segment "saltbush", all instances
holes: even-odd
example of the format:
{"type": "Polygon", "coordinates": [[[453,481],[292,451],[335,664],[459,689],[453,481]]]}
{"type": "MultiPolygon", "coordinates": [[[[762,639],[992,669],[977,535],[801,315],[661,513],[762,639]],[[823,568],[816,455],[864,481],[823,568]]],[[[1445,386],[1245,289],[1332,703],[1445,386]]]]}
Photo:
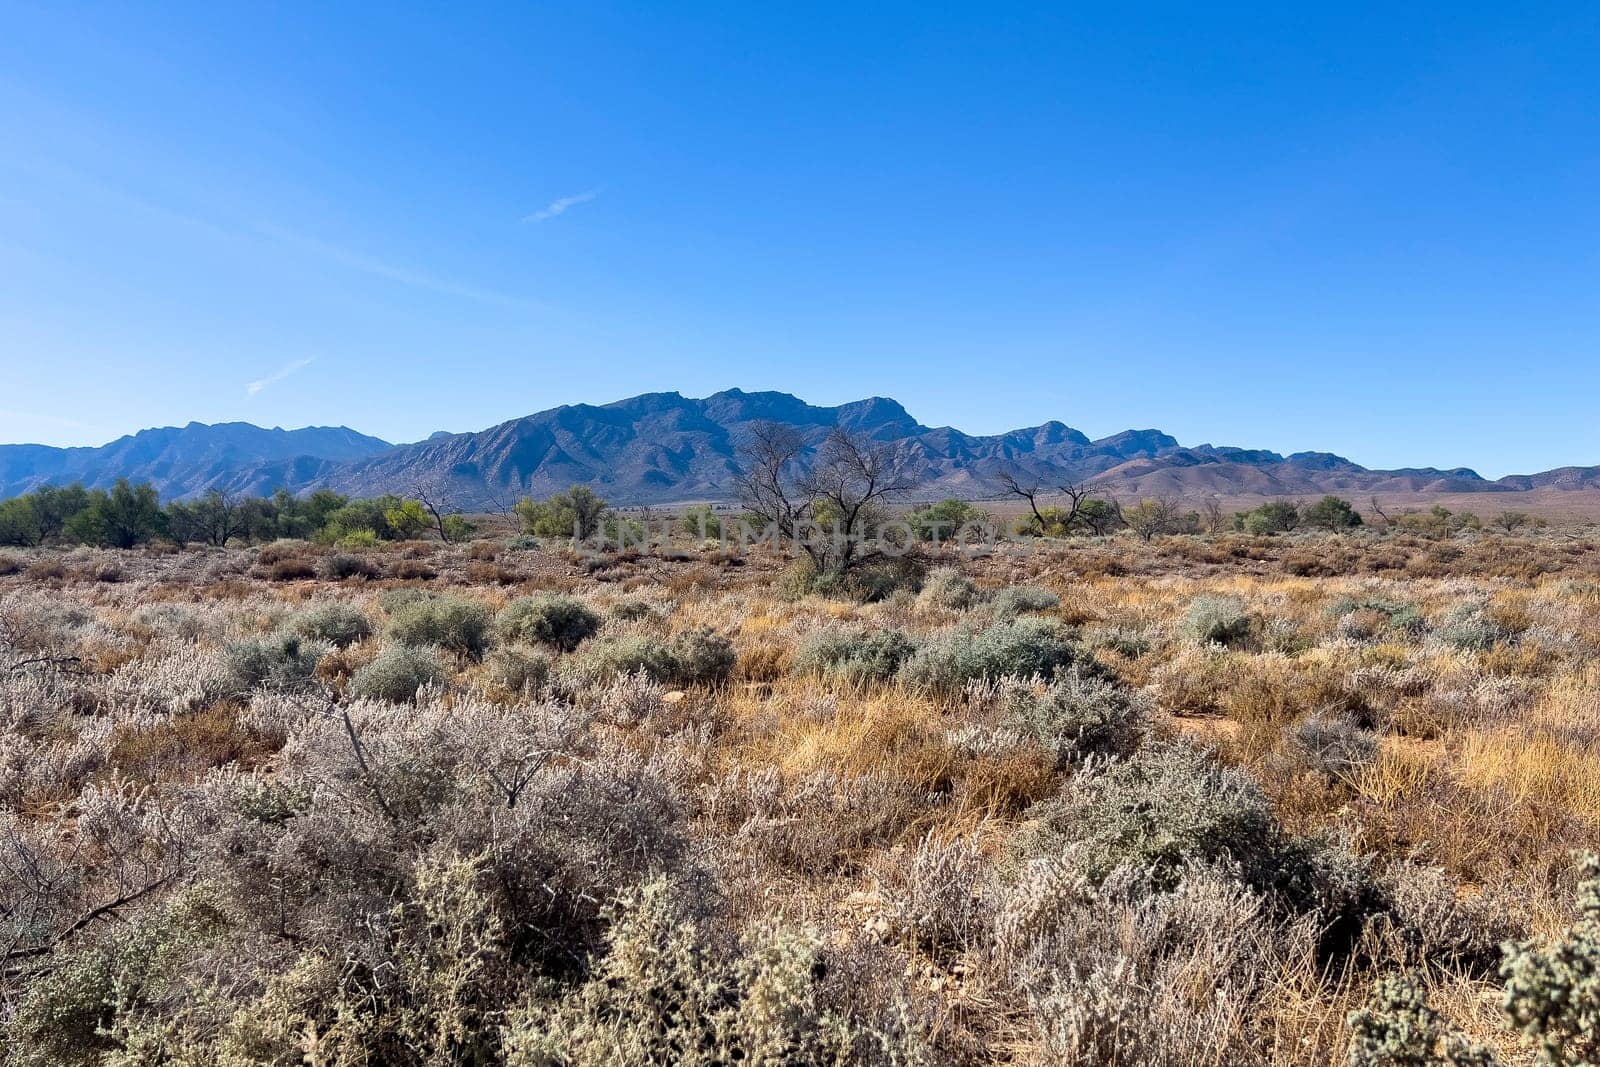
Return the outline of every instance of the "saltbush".
{"type": "Polygon", "coordinates": [[[340,602],[328,602],[314,607],[295,618],[290,627],[294,632],[306,637],[327,642],[340,648],[363,640],[372,634],[373,628],[365,613],[355,606],[340,602]]]}
{"type": "Polygon", "coordinates": [[[1433,633],[1433,640],[1454,650],[1464,652],[1486,652],[1497,644],[1511,640],[1515,635],[1487,613],[1487,604],[1473,603],[1452,610],[1441,625],[1433,633]]]}
{"type": "Polygon", "coordinates": [[[959,611],[969,608],[979,596],[976,585],[958,570],[952,567],[939,567],[928,574],[918,595],[918,605],[926,607],[936,607],[959,611]]]}
{"type": "Polygon", "coordinates": [[[582,657],[582,670],[591,676],[604,680],[639,673],[663,685],[717,684],[730,677],[738,657],[729,639],[705,629],[696,629],[678,633],[669,642],[650,635],[631,635],[595,644],[582,657]]]}
{"type": "Polygon", "coordinates": [[[1581,860],[1577,905],[1578,918],[1572,927],[1550,942],[1526,941],[1507,944],[1501,973],[1506,981],[1503,999],[1505,1013],[1527,1038],[1538,1043],[1544,1063],[1579,1067],[1600,1062],[1600,856],[1589,854],[1581,860]]]}
{"type": "Polygon", "coordinates": [[[1293,912],[1318,912],[1325,946],[1346,947],[1360,932],[1361,924],[1376,907],[1377,895],[1366,866],[1337,845],[1289,837],[1279,826],[1261,789],[1245,771],[1221,765],[1208,753],[1181,741],[1149,745],[1132,757],[1074,779],[1064,796],[1037,806],[1037,819],[1018,839],[1025,854],[1071,855],[1073,863],[1095,885],[1121,870],[1135,871],[1155,891],[1170,892],[1196,866],[1233,870],[1245,886],[1276,899],[1293,912]]]}
{"type": "Polygon", "coordinates": [[[904,662],[916,649],[914,642],[899,630],[880,630],[861,632],[826,629],[809,634],[801,643],[793,658],[793,668],[797,673],[814,675],[856,686],[884,683],[893,678],[904,662]]]}
{"type": "Polygon", "coordinates": [[[1203,596],[1192,601],[1180,623],[1180,632],[1199,644],[1217,644],[1230,647],[1242,644],[1250,635],[1252,620],[1241,603],[1230,598],[1203,596]]]}
{"type": "Polygon", "coordinates": [[[1371,1006],[1351,1013],[1347,1019],[1352,1034],[1347,1056],[1350,1067],[1492,1067],[1496,1062],[1490,1050],[1451,1030],[1428,1004],[1425,991],[1415,978],[1401,973],[1380,978],[1374,987],[1371,1006]]]}
{"type": "Polygon", "coordinates": [[[560,595],[547,595],[514,600],[503,609],[495,621],[495,631],[502,641],[546,644],[563,652],[571,652],[601,629],[602,620],[599,614],[575,597],[560,595]]]}
{"type": "Polygon", "coordinates": [[[484,658],[484,677],[490,686],[511,694],[526,694],[539,690],[548,680],[552,670],[551,658],[541,651],[510,645],[497,648],[484,658]]]}
{"type": "Polygon", "coordinates": [[[366,556],[352,553],[333,553],[323,559],[318,567],[322,577],[329,580],[345,580],[353,578],[375,579],[382,577],[382,569],[366,556]]]}
{"type": "Polygon", "coordinates": [[[1025,619],[991,626],[980,631],[957,630],[924,646],[906,661],[900,673],[901,680],[913,691],[947,694],[959,693],[970,681],[1037,676],[1047,679],[1077,663],[1086,672],[1096,671],[1091,658],[1057,623],[1042,619],[1025,619]]]}
{"type": "Polygon", "coordinates": [[[388,635],[400,643],[413,646],[434,646],[457,654],[479,657],[489,647],[492,616],[488,608],[477,600],[462,596],[447,595],[416,601],[392,613],[388,627],[388,635]]]}
{"type": "Polygon", "coordinates": [[[349,682],[348,691],[353,697],[399,703],[412,701],[423,686],[443,681],[446,676],[436,656],[425,649],[400,644],[387,647],[373,660],[356,672],[349,682]]]}
{"type": "Polygon", "coordinates": [[[244,696],[255,690],[286,692],[303,691],[315,687],[315,670],[318,663],[329,650],[328,644],[292,633],[278,633],[262,639],[249,639],[232,643],[224,649],[224,661],[230,688],[236,695],[244,696]]]}
{"type": "Polygon", "coordinates": [[[1013,727],[1037,741],[1056,756],[1058,768],[1090,755],[1127,755],[1138,746],[1148,726],[1149,710],[1145,699],[1112,681],[1071,669],[1040,693],[1023,687],[1012,694],[1007,711],[1013,727]]]}
{"type": "Polygon", "coordinates": [[[990,617],[997,622],[1009,621],[1025,614],[1046,611],[1060,605],[1059,597],[1048,590],[1030,586],[1011,586],[1002,589],[993,594],[989,601],[990,617]]]}

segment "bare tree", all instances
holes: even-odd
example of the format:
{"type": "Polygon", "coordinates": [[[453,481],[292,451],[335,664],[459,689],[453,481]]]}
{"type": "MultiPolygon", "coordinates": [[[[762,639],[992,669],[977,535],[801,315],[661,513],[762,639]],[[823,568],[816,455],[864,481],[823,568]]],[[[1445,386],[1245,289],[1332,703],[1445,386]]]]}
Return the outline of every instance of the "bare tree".
{"type": "Polygon", "coordinates": [[[813,502],[797,483],[798,469],[805,451],[804,439],[794,428],[778,423],[759,423],[752,428],[750,440],[740,449],[740,469],[734,481],[740,501],[755,519],[784,538],[800,541],[801,524],[810,522],[813,502]]]}
{"type": "Polygon", "coordinates": [[[454,494],[437,482],[421,482],[413,484],[409,492],[410,496],[420,502],[431,518],[433,526],[443,543],[449,543],[453,540],[451,526],[446,519],[460,514],[461,509],[456,502],[454,494]]]}
{"type": "Polygon", "coordinates": [[[1220,498],[1213,496],[1207,498],[1202,505],[1202,519],[1208,533],[1213,536],[1222,532],[1224,527],[1224,514],[1220,498]]]}
{"type": "Polygon", "coordinates": [[[1375,493],[1371,498],[1370,503],[1373,513],[1377,516],[1381,523],[1383,528],[1387,528],[1393,525],[1394,520],[1387,514],[1383,510],[1375,493]]]}
{"type": "Polygon", "coordinates": [[[1032,515],[1041,535],[1046,532],[1046,521],[1036,504],[1040,485],[1036,482],[1023,483],[1010,471],[1002,471],[998,476],[1001,486],[1010,494],[1023,498],[1028,502],[1032,515]]]}
{"type": "Polygon", "coordinates": [[[882,504],[912,489],[914,482],[895,473],[892,449],[884,445],[876,445],[836,427],[823,443],[816,461],[801,479],[800,486],[813,500],[824,503],[829,514],[821,517],[813,507],[813,518],[826,517],[833,520],[832,543],[833,562],[843,570],[862,560],[859,552],[875,522],[882,521],[882,504]]]}
{"type": "Polygon", "coordinates": [[[1069,505],[1067,514],[1062,521],[1063,527],[1069,530],[1080,517],[1084,504],[1098,495],[1103,489],[1102,483],[1092,482],[1069,482],[1056,487],[1067,497],[1069,505]]]}
{"type": "Polygon", "coordinates": [[[741,502],[762,525],[804,550],[819,570],[848,569],[875,557],[879,553],[863,551],[867,535],[886,502],[910,489],[913,483],[895,474],[892,450],[854,437],[838,427],[829,434],[810,464],[803,463],[807,447],[798,431],[785,425],[768,423],[756,426],[741,455],[742,463],[736,484],[741,502]],[[834,529],[824,532],[817,527],[826,520],[834,529]]]}
{"type": "Polygon", "coordinates": [[[1001,486],[1008,494],[1020,497],[1028,502],[1033,519],[1041,534],[1046,533],[1049,526],[1059,524],[1062,530],[1070,532],[1074,525],[1087,520],[1085,505],[1098,498],[1105,488],[1102,483],[1086,481],[1080,482],[1070,481],[1054,486],[1068,500],[1064,513],[1056,514],[1047,519],[1036,502],[1041,488],[1037,481],[1024,481],[1009,470],[998,475],[1001,486]]]}
{"type": "Polygon", "coordinates": [[[1180,513],[1176,501],[1168,497],[1147,498],[1125,512],[1124,517],[1127,524],[1142,540],[1149,542],[1156,536],[1172,532],[1177,526],[1180,513]]]}

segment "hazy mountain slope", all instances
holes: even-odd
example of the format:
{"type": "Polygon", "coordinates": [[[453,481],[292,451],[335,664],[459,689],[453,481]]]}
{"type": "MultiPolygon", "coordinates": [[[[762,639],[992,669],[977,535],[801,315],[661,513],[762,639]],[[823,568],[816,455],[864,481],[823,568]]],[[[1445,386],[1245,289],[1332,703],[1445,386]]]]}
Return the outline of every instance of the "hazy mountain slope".
{"type": "Polygon", "coordinates": [[[295,430],[265,429],[246,423],[206,424],[192,423],[186,426],[144,430],[98,447],[58,448],[36,445],[0,445],[0,497],[15,495],[40,485],[79,482],[91,487],[107,487],[120,477],[153,483],[165,497],[186,496],[239,481],[242,472],[270,463],[304,457],[328,464],[352,460],[390,448],[390,444],[343,427],[311,427],[295,430]]]}
{"type": "Polygon", "coordinates": [[[0,497],[47,482],[107,485],[120,476],[151,481],[169,498],[220,488],[237,493],[265,494],[283,486],[297,492],[325,487],[361,497],[426,487],[464,508],[499,508],[524,495],[543,495],[586,482],[617,503],[732,499],[740,449],[757,423],[773,421],[793,425],[813,448],[837,425],[891,448],[899,473],[916,485],[915,498],[1000,496],[1005,473],[1046,486],[1093,480],[1122,495],[1310,496],[1328,492],[1351,496],[1375,493],[1447,494],[1600,488],[1600,468],[1571,467],[1491,482],[1466,468],[1371,470],[1327,452],[1280,453],[1207,444],[1186,446],[1157,429],[1128,430],[1096,441],[1058,421],[988,437],[922,425],[893,399],[876,397],[834,407],[813,406],[787,393],[731,390],[698,400],[675,393],[646,394],[609,404],[559,406],[474,433],[437,434],[414,444],[393,446],[344,428],[261,429],[244,423],[149,430],[95,449],[57,449],[34,445],[0,446],[0,497]]]}
{"type": "Polygon", "coordinates": [[[564,405],[479,432],[438,437],[290,479],[295,490],[324,486],[359,496],[423,485],[450,494],[461,507],[492,507],[528,494],[540,496],[582,481],[620,503],[732,498],[739,449],[756,423],[775,421],[795,426],[814,447],[836,425],[891,447],[900,473],[917,485],[915,497],[1000,495],[1000,476],[1007,471],[1047,485],[1094,479],[1128,493],[1245,493],[1303,495],[1328,491],[1359,492],[1383,489],[1478,491],[1502,488],[1468,471],[1373,472],[1332,454],[1307,452],[1286,457],[1273,452],[1204,445],[1186,448],[1158,429],[1130,430],[1096,441],[1058,421],[988,437],[920,425],[896,400],[878,397],[834,407],[816,407],[786,393],[729,390],[700,400],[673,393],[647,394],[607,405],[564,405]]]}

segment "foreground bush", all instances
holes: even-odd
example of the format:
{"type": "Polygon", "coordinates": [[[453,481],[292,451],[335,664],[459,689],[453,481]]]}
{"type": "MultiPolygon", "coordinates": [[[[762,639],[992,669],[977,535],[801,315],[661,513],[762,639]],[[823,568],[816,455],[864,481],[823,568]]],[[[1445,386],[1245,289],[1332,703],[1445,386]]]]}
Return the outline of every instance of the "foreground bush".
{"type": "Polygon", "coordinates": [[[918,596],[918,603],[923,606],[936,607],[959,611],[964,610],[971,606],[977,598],[978,592],[976,585],[958,570],[952,567],[940,567],[929,573],[918,596]]]}
{"type": "Polygon", "coordinates": [[[525,598],[511,601],[496,619],[495,628],[500,640],[544,644],[565,652],[572,652],[584,641],[598,632],[602,624],[602,618],[582,601],[574,597],[557,595],[525,598]]]}
{"type": "Polygon", "coordinates": [[[432,646],[463,655],[479,657],[490,644],[491,614],[486,606],[477,600],[460,596],[448,595],[437,597],[420,599],[402,606],[393,612],[388,627],[388,635],[400,643],[415,646],[432,646]]]}
{"type": "Polygon", "coordinates": [[[1047,620],[1029,619],[994,625],[977,632],[959,630],[926,645],[907,660],[899,676],[913,691],[951,695],[960,692],[969,682],[1010,677],[1028,678],[1036,675],[1047,680],[1077,663],[1088,673],[1097,670],[1087,652],[1069,638],[1064,628],[1047,620]]]}
{"type": "Polygon", "coordinates": [[[339,602],[332,602],[319,605],[298,616],[290,626],[295,632],[306,637],[342,647],[364,640],[372,634],[373,628],[365,613],[355,606],[339,602]]]}
{"type": "Polygon", "coordinates": [[[641,673],[659,684],[680,686],[720,684],[730,676],[737,662],[737,655],[730,640],[705,629],[682,631],[667,642],[649,635],[633,635],[596,645],[583,658],[583,669],[592,676],[605,679],[641,673]]]}
{"type": "Polygon", "coordinates": [[[1352,1034],[1348,1057],[1349,1067],[1493,1067],[1495,1059],[1489,1050],[1448,1029],[1427,1002],[1426,994],[1413,977],[1393,974],[1376,982],[1371,1006],[1351,1014],[1348,1021],[1352,1034]]]}
{"type": "Polygon", "coordinates": [[[1039,806],[1036,824],[1022,839],[1031,854],[1071,855],[1074,866],[1096,885],[1122,870],[1136,872],[1154,891],[1172,892],[1191,868],[1214,867],[1234,871],[1242,884],[1295,912],[1318,912],[1330,942],[1354,938],[1367,913],[1375,907],[1375,892],[1366,869],[1339,849],[1289,837],[1281,830],[1260,787],[1244,772],[1218,764],[1209,754],[1180,741],[1148,746],[1131,758],[1075,779],[1063,797],[1039,806]]]}
{"type": "Polygon", "coordinates": [[[236,695],[244,696],[255,690],[282,692],[303,691],[315,687],[315,670],[321,659],[330,649],[326,643],[301,637],[296,634],[282,633],[266,638],[235,642],[224,650],[224,659],[230,687],[236,695]]]}
{"type": "Polygon", "coordinates": [[[1216,644],[1228,647],[1239,645],[1248,640],[1251,630],[1251,619],[1239,602],[1228,598],[1210,597],[1199,597],[1192,602],[1179,625],[1183,634],[1200,644],[1216,644]]]}
{"type": "Polygon", "coordinates": [[[1024,734],[1036,740],[1055,755],[1058,768],[1091,755],[1127,755],[1137,747],[1148,725],[1149,713],[1145,700],[1119,685],[1096,676],[1085,676],[1074,668],[1040,693],[1024,689],[1012,695],[1008,710],[1012,724],[1024,734]]]}
{"type": "Polygon", "coordinates": [[[1581,862],[1577,905],[1578,917],[1573,926],[1551,943],[1525,942],[1508,944],[1502,974],[1506,981],[1503,1003],[1506,1014],[1525,1036],[1537,1043],[1544,1063],[1577,1067],[1600,1062],[1600,857],[1590,853],[1581,862]]]}
{"type": "Polygon", "coordinates": [[[1029,586],[1012,586],[1000,590],[991,597],[989,603],[990,617],[997,622],[1010,621],[1024,614],[1045,611],[1060,605],[1059,597],[1047,590],[1029,586]]]}
{"type": "Polygon", "coordinates": [[[806,637],[795,654],[792,664],[797,673],[814,675],[856,686],[884,683],[893,678],[916,648],[913,641],[899,630],[880,630],[863,633],[833,630],[820,630],[806,637]]]}
{"type": "Polygon", "coordinates": [[[376,658],[355,673],[347,689],[353,697],[399,703],[412,701],[423,686],[442,682],[446,676],[436,657],[426,650],[405,645],[393,645],[384,649],[376,658]]]}
{"type": "MultiPolygon", "coordinates": [[[[706,933],[667,884],[657,880],[623,901],[614,911],[604,954],[595,961],[592,977],[573,995],[534,1001],[514,1013],[504,1035],[506,1062],[514,1067],[569,1064],[573,1067],[651,1067],[658,1064],[914,1064],[928,1061],[921,1037],[904,1024],[905,1012],[873,1018],[823,984],[828,972],[821,940],[813,934],[780,928],[763,931],[745,946],[706,933]]],[[[841,990],[845,997],[858,999],[859,991],[841,990]]]]}
{"type": "Polygon", "coordinates": [[[496,648],[484,660],[484,678],[490,685],[506,693],[520,695],[532,693],[543,687],[550,677],[553,666],[549,656],[539,651],[513,646],[496,648]]]}

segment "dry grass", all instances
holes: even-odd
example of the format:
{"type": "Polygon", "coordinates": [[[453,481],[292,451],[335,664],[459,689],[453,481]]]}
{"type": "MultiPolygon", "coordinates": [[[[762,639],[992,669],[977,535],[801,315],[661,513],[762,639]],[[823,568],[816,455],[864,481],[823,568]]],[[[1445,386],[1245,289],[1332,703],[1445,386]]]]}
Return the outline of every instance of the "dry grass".
{"type": "MultiPolygon", "coordinates": [[[[777,921],[818,930],[858,1022],[895,1004],[942,1062],[1042,1062],[1060,1053],[1063,1019],[1052,1015],[1050,973],[1083,979],[1120,955],[1144,971],[1102,993],[1174,1040],[1212,1032],[1221,1062],[1322,1065],[1344,1059],[1346,1014],[1361,1004],[1375,974],[1399,965],[1361,952],[1318,956],[1314,943],[1266,906],[1256,920],[1270,947],[1252,963],[1233,1016],[1208,1016],[1218,984],[1244,983],[1239,944],[1181,959],[1150,910],[1172,905],[1076,883],[1075,853],[1024,854],[1041,814],[1087,790],[1111,757],[1064,759],[1018,725],[1018,700],[1037,699],[1042,680],[975,684],[933,697],[893,679],[847,684],[799,674],[794,653],[811,634],[899,631],[915,644],[957,640],[988,625],[987,602],[998,588],[1040,585],[1060,598],[1040,615],[1082,648],[1101,679],[1154,710],[1152,736],[1193,738],[1245,772],[1270,804],[1277,827],[1308,839],[1337,839],[1376,865],[1440,866],[1467,892],[1513,894],[1532,930],[1553,929],[1563,917],[1569,851],[1600,840],[1600,571],[1587,531],[1439,543],[1411,536],[1070,542],[1031,555],[1003,548],[992,559],[961,562],[979,592],[965,610],[920,601],[907,592],[874,604],[777,596],[779,560],[641,555],[596,561],[482,540],[465,546],[393,546],[374,554],[357,582],[321,577],[327,556],[309,546],[163,554],[11,552],[0,571],[0,827],[19,842],[60,833],[54,893],[138,883],[140,870],[170,872],[137,904],[118,905],[121,924],[147,923],[177,898],[177,885],[273,886],[315,910],[279,924],[225,920],[251,979],[206,987],[234,1009],[266,1012],[267,998],[242,1000],[290,960],[389,952],[364,940],[405,896],[410,849],[442,849],[454,856],[499,856],[505,833],[526,833],[509,857],[493,860],[497,922],[525,926],[498,944],[506,959],[560,942],[563,957],[523,962],[474,997],[538,995],[514,974],[545,974],[568,990],[600,948],[603,908],[631,898],[648,877],[668,876],[718,937],[752,937],[777,921]],[[385,646],[385,637],[325,651],[310,689],[228,692],[224,653],[231,643],[283,632],[310,605],[354,602],[380,627],[403,596],[452,592],[491,610],[543,589],[570,592],[605,619],[599,633],[521,690],[490,683],[487,665],[445,658],[449,685],[392,708],[349,702],[347,682],[385,646]],[[705,630],[731,638],[733,672],[684,690],[636,678],[600,682],[586,669],[599,641],[642,641],[705,630]],[[140,819],[184,819],[193,847],[155,836],[126,854],[78,847],[103,790],[130,790],[140,819]],[[545,822],[522,827],[503,798],[480,835],[450,783],[479,782],[486,797],[526,768],[545,822]],[[1235,602],[1249,618],[1248,636],[1207,647],[1182,621],[1195,600],[1235,602]],[[931,941],[900,922],[940,900],[976,917],[931,941]],[[1015,927],[1044,971],[1000,959],[1015,927]],[[304,836],[266,847],[266,827],[306,824],[304,836]],[[539,885],[543,898],[517,898],[518,878],[539,885]]],[[[1429,971],[1435,1007],[1508,1061],[1530,1062],[1487,998],[1492,976],[1429,971]]],[[[41,957],[66,964],[115,935],[109,918],[70,928],[83,905],[37,910],[60,942],[41,957]]],[[[8,1011],[50,968],[11,972],[2,982],[8,1011]]],[[[221,1031],[175,1013],[170,999],[142,1009],[194,1033],[221,1031]]],[[[6,908],[27,902],[16,880],[0,887],[6,908]]]]}

